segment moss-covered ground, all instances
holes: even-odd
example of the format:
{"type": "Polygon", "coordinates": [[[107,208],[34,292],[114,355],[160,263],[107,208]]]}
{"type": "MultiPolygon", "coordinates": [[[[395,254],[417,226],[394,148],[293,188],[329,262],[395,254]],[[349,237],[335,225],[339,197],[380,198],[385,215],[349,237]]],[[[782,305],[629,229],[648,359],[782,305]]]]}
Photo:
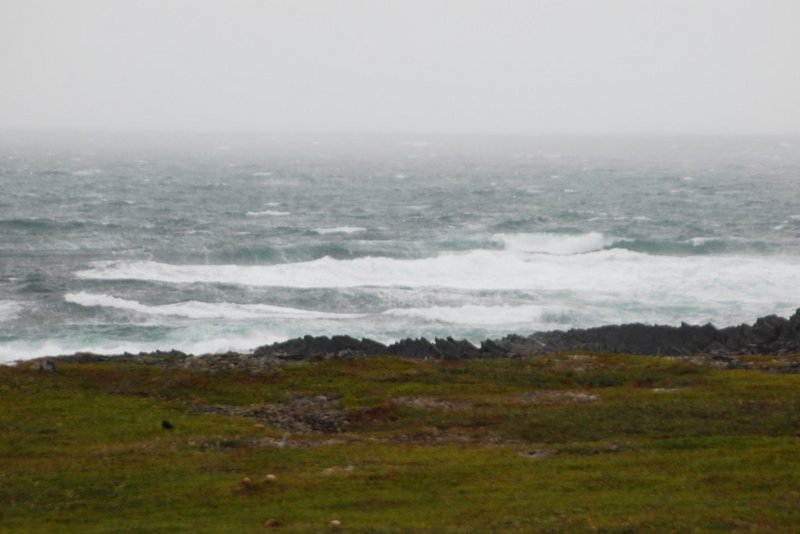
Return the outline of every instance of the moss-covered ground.
{"type": "MultiPolygon", "coordinates": [[[[172,369],[118,362],[59,364],[56,373],[34,371],[27,366],[0,367],[0,531],[5,532],[447,532],[575,532],[800,531],[800,375],[750,370],[724,370],[682,359],[609,355],[561,355],[518,360],[437,362],[378,357],[330,360],[280,366],[261,374],[172,369]],[[202,407],[280,403],[288,398],[326,395],[347,413],[345,433],[291,432],[252,418],[203,412],[202,407]],[[171,421],[173,429],[162,429],[161,420],[171,421]]],[[[755,366],[773,358],[752,357],[755,366]]]]}

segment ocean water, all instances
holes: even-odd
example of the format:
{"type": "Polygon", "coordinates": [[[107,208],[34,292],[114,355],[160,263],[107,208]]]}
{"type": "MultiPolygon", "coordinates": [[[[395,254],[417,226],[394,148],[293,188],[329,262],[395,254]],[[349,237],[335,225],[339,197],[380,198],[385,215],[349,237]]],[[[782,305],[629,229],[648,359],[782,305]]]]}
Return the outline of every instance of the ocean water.
{"type": "Polygon", "coordinates": [[[247,349],[296,336],[344,334],[387,342],[406,337],[450,335],[475,341],[507,334],[630,322],[739,324],[769,313],[788,315],[800,306],[800,138],[697,138],[373,137],[283,137],[207,134],[188,135],[0,133],[0,361],[83,351],[111,353],[177,349],[197,353],[247,349]]]}

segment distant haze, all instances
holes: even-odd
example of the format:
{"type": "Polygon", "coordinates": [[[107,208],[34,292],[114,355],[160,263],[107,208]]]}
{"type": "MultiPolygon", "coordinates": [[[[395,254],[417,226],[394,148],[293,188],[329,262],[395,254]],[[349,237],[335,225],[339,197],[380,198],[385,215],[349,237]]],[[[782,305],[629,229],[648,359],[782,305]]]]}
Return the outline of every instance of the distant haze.
{"type": "Polygon", "coordinates": [[[793,0],[640,0],[474,1],[189,0],[183,1],[0,0],[0,129],[155,130],[301,132],[527,134],[800,134],[800,2],[793,0]]]}

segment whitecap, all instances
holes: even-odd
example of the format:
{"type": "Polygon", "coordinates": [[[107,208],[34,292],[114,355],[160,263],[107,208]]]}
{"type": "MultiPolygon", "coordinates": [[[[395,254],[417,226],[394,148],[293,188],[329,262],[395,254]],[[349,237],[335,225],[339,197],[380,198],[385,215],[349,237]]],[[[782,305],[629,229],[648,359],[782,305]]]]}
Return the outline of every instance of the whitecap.
{"type": "MultiPolygon", "coordinates": [[[[0,322],[12,321],[17,318],[23,309],[22,304],[16,301],[8,300],[0,300],[0,322]]],[[[9,280],[13,280],[10,277],[9,280]]]]}
{"type": "Polygon", "coordinates": [[[458,306],[435,306],[423,308],[398,308],[385,311],[384,315],[400,317],[420,318],[431,321],[476,326],[504,326],[540,324],[545,317],[550,314],[563,314],[567,312],[567,308],[537,305],[518,305],[490,306],[469,304],[458,306]]]}
{"type": "MultiPolygon", "coordinates": [[[[104,280],[126,279],[178,284],[204,283],[297,288],[363,288],[367,292],[380,288],[399,288],[427,293],[445,288],[460,291],[522,291],[534,295],[547,295],[547,305],[566,303],[581,309],[589,303],[598,308],[615,311],[603,320],[618,320],[621,310],[636,309],[641,320],[678,321],[692,318],[680,310],[693,310],[702,302],[704,312],[725,324],[747,320],[800,301],[800,259],[784,257],[720,256],[697,255],[681,256],[651,255],[629,250],[612,248],[576,254],[528,253],[505,250],[476,250],[411,260],[382,257],[368,257],[349,260],[336,260],[329,257],[305,262],[270,265],[174,265],[148,261],[110,261],[93,263],[90,268],[76,273],[77,278],[104,280]]],[[[534,322],[529,327],[533,331],[538,325],[534,322]]],[[[256,313],[245,307],[244,313],[256,313]]]]}
{"type": "Polygon", "coordinates": [[[150,352],[158,350],[177,350],[190,354],[201,354],[222,353],[230,351],[246,352],[258,346],[286,340],[289,336],[285,332],[256,331],[238,335],[230,334],[204,337],[201,332],[197,332],[190,329],[185,338],[180,338],[148,342],[134,341],[119,341],[111,340],[99,341],[76,338],[34,341],[14,341],[0,344],[0,363],[10,363],[21,360],[39,357],[72,354],[77,351],[110,355],[128,353],[150,352]]]}
{"type": "Polygon", "coordinates": [[[83,169],[71,172],[72,175],[77,176],[93,176],[98,174],[102,172],[100,169],[92,168],[90,169],[83,169]]]}
{"type": "Polygon", "coordinates": [[[715,242],[720,240],[718,238],[710,237],[696,237],[688,240],[687,242],[691,244],[694,247],[700,247],[710,242],[715,242]]]}
{"type": "Polygon", "coordinates": [[[312,229],[312,231],[318,234],[324,235],[335,234],[353,234],[366,231],[366,228],[361,227],[341,226],[342,227],[318,228],[312,229]]]}
{"type": "Polygon", "coordinates": [[[275,216],[286,216],[291,214],[287,211],[267,210],[262,211],[248,211],[245,215],[249,217],[275,216]]]}
{"type": "Polygon", "coordinates": [[[238,320],[247,319],[270,318],[315,319],[343,319],[359,317],[359,314],[353,314],[335,313],[259,304],[214,303],[195,301],[188,301],[170,304],[158,305],[147,305],[134,300],[124,299],[105,294],[80,292],[65,294],[64,301],[87,307],[96,306],[122,309],[150,315],[183,317],[194,319],[213,319],[217,318],[238,320]]]}
{"type": "Polygon", "coordinates": [[[615,239],[609,238],[598,232],[592,232],[584,234],[525,233],[513,234],[497,234],[493,236],[494,240],[503,243],[506,250],[518,252],[566,255],[577,254],[600,250],[614,243],[615,239]]]}

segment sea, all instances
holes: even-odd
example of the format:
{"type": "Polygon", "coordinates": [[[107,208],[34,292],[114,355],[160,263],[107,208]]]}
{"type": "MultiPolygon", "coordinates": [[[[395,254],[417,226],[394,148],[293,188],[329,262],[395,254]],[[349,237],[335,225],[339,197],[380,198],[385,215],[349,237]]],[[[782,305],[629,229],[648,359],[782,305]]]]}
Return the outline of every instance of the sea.
{"type": "Polygon", "coordinates": [[[284,135],[225,133],[149,133],[0,131],[0,362],[85,351],[108,354],[173,349],[196,354],[244,350],[304,335],[347,335],[387,342],[409,337],[454,337],[477,341],[506,335],[624,323],[736,325],[769,314],[789,315],[800,306],[800,137],[577,137],[284,135]]]}

